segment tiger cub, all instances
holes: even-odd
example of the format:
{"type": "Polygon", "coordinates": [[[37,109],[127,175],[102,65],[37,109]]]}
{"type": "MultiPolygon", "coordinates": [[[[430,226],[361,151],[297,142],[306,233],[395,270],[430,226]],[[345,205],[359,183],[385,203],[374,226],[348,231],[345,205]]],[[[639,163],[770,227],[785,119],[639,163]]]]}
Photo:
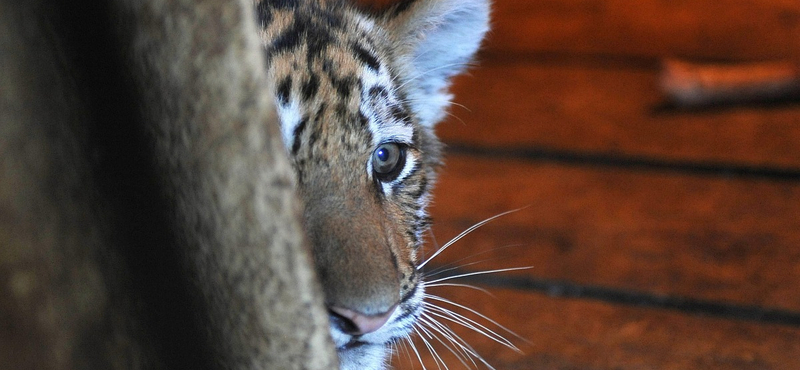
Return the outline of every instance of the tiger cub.
{"type": "Polygon", "coordinates": [[[441,146],[432,129],[443,117],[452,97],[448,92],[450,80],[470,63],[488,28],[489,0],[413,0],[400,2],[381,11],[367,11],[337,0],[262,0],[255,3],[270,77],[275,84],[275,97],[284,142],[295,170],[299,194],[304,206],[304,226],[311,241],[316,269],[322,283],[331,324],[330,329],[343,369],[385,369],[392,343],[409,336],[423,311],[423,285],[417,268],[419,251],[431,220],[425,211],[440,162],[441,146]]]}

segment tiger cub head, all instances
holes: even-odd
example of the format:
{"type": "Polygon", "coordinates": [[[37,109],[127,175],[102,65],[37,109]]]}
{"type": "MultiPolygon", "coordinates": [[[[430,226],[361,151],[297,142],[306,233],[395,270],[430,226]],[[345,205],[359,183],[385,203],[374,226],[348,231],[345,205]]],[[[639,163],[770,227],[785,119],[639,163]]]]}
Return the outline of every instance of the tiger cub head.
{"type": "Polygon", "coordinates": [[[440,158],[440,144],[433,134],[433,125],[443,118],[451,97],[447,91],[451,78],[462,71],[471,60],[488,28],[489,0],[426,0],[404,1],[380,12],[363,11],[339,1],[264,0],[256,4],[270,76],[273,82],[284,142],[295,169],[300,197],[304,205],[304,225],[313,248],[316,269],[323,285],[331,323],[331,331],[343,369],[384,369],[390,343],[409,334],[421,311],[423,294],[417,267],[419,251],[430,221],[426,211],[440,158]]]}

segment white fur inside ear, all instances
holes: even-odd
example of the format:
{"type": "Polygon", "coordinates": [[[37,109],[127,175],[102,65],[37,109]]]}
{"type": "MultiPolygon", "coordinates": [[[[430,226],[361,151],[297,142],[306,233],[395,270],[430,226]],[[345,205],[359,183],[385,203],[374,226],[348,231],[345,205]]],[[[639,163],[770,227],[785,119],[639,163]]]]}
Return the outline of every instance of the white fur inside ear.
{"type": "Polygon", "coordinates": [[[452,77],[464,70],[472,59],[489,27],[489,0],[417,0],[400,18],[404,23],[395,25],[394,31],[405,59],[400,63],[409,79],[409,99],[422,124],[430,127],[442,119],[450,102],[451,96],[447,91],[452,77]]]}

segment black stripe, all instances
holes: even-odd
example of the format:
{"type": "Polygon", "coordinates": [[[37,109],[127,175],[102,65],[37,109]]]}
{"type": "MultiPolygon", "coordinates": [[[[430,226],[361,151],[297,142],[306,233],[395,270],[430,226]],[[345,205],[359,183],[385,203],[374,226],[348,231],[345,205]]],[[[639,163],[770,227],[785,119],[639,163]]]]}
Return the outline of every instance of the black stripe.
{"type": "Polygon", "coordinates": [[[302,99],[306,101],[310,100],[318,91],[320,82],[319,81],[319,77],[315,74],[312,73],[307,81],[303,85],[301,89],[302,99]]]}
{"type": "MultiPolygon", "coordinates": [[[[308,142],[309,147],[314,147],[319,139],[319,136],[320,130],[317,129],[313,130],[309,136],[309,144],[308,142]]],[[[315,124],[318,125],[320,121],[315,121],[315,124]]]]}
{"type": "Polygon", "coordinates": [[[368,92],[369,97],[374,100],[379,98],[384,99],[388,99],[389,94],[386,88],[382,86],[378,85],[371,87],[368,92]]]}
{"type": "Polygon", "coordinates": [[[301,145],[301,139],[303,132],[305,129],[309,120],[308,117],[304,117],[298,124],[295,128],[293,132],[294,138],[292,148],[292,154],[296,156],[298,152],[301,145]]]}
{"type": "Polygon", "coordinates": [[[392,105],[389,107],[393,119],[397,122],[402,122],[406,127],[412,124],[410,116],[406,110],[404,110],[402,106],[398,105],[392,105]]]}
{"type": "MultiPolygon", "coordinates": [[[[673,296],[666,296],[643,292],[639,292],[596,286],[589,286],[563,281],[514,276],[492,275],[463,277],[461,280],[473,283],[501,288],[507,288],[544,293],[552,297],[586,299],[631,306],[656,308],[737,320],[750,321],[796,327],[800,327],[800,312],[772,308],[713,301],[673,296]]],[[[453,276],[470,272],[465,270],[455,269],[436,276],[453,276]]]]}
{"type": "Polygon", "coordinates": [[[256,7],[256,13],[258,24],[262,28],[267,26],[272,23],[273,15],[272,17],[272,12],[266,1],[261,1],[256,7]]]}
{"type": "Polygon", "coordinates": [[[273,41],[268,49],[270,57],[275,54],[278,54],[294,50],[300,45],[302,35],[305,29],[303,22],[297,19],[296,19],[292,26],[285,30],[273,41]]]}
{"type": "Polygon", "coordinates": [[[361,128],[365,128],[369,126],[369,120],[368,118],[363,112],[359,111],[358,116],[358,120],[361,126],[361,128]]]}
{"type": "Polygon", "coordinates": [[[428,190],[428,181],[427,177],[422,176],[418,186],[418,189],[411,194],[411,197],[416,200],[417,200],[423,196],[428,190]]]}
{"type": "Polygon", "coordinates": [[[298,7],[299,1],[297,0],[265,0],[263,1],[269,3],[270,6],[274,8],[283,10],[288,9],[295,9],[298,7]]]}
{"type": "Polygon", "coordinates": [[[357,78],[353,76],[348,76],[340,78],[337,75],[337,69],[333,60],[327,59],[323,61],[323,70],[327,75],[331,84],[336,90],[342,100],[347,100],[351,93],[354,87],[358,82],[357,78]]]}
{"type": "Polygon", "coordinates": [[[292,87],[292,76],[287,76],[278,84],[277,91],[277,95],[280,105],[287,105],[290,99],[292,87]]]}
{"type": "Polygon", "coordinates": [[[391,248],[389,243],[386,243],[387,246],[389,250],[392,260],[392,261],[395,271],[399,271],[400,270],[399,265],[399,258],[397,254],[391,248]]]}
{"type": "Polygon", "coordinates": [[[377,72],[380,68],[380,64],[377,57],[372,53],[360,45],[355,42],[352,46],[353,51],[354,51],[357,58],[371,69],[377,72]]]}
{"type": "Polygon", "coordinates": [[[332,75],[330,75],[331,83],[334,87],[341,98],[344,100],[348,99],[352,91],[357,83],[357,79],[354,77],[346,77],[339,79],[332,75]]]}
{"type": "Polygon", "coordinates": [[[307,20],[308,24],[305,30],[306,34],[305,36],[308,48],[307,60],[310,66],[314,60],[321,58],[325,50],[334,40],[333,36],[330,34],[330,30],[321,25],[311,23],[311,20],[307,20]]]}
{"type": "Polygon", "coordinates": [[[314,121],[317,122],[322,122],[322,120],[327,107],[327,103],[323,102],[322,102],[316,112],[314,117],[314,121]]]}
{"type": "Polygon", "coordinates": [[[309,137],[309,147],[315,146],[317,141],[319,137],[320,130],[318,129],[322,123],[327,106],[327,104],[323,102],[317,110],[314,116],[313,123],[317,128],[312,130],[311,134],[309,137]]]}
{"type": "Polygon", "coordinates": [[[340,29],[344,27],[344,23],[340,15],[329,9],[322,9],[314,8],[316,16],[317,14],[317,19],[322,20],[325,22],[324,26],[329,29],[340,29]]]}
{"type": "Polygon", "coordinates": [[[469,145],[458,143],[450,143],[447,150],[453,154],[475,156],[499,159],[503,158],[547,162],[578,166],[597,167],[609,167],[633,170],[662,171],[676,172],[700,176],[756,178],[777,181],[800,181],[800,168],[785,168],[769,166],[752,166],[721,162],[666,160],[642,156],[621,155],[598,153],[583,153],[564,150],[548,149],[533,147],[493,147],[469,145]]]}
{"type": "Polygon", "coordinates": [[[416,0],[404,0],[397,4],[392,10],[392,16],[397,16],[402,13],[406,11],[416,0]]]}

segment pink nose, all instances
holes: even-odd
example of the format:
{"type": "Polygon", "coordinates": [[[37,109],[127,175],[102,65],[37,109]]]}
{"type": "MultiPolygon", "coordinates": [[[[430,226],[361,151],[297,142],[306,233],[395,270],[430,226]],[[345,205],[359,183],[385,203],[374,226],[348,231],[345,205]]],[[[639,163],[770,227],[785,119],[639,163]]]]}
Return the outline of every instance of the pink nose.
{"type": "Polygon", "coordinates": [[[380,329],[389,319],[398,306],[396,305],[383,314],[373,315],[367,315],[348,309],[336,307],[330,307],[330,311],[353,324],[354,330],[346,330],[348,334],[359,335],[370,333],[380,329]]]}

